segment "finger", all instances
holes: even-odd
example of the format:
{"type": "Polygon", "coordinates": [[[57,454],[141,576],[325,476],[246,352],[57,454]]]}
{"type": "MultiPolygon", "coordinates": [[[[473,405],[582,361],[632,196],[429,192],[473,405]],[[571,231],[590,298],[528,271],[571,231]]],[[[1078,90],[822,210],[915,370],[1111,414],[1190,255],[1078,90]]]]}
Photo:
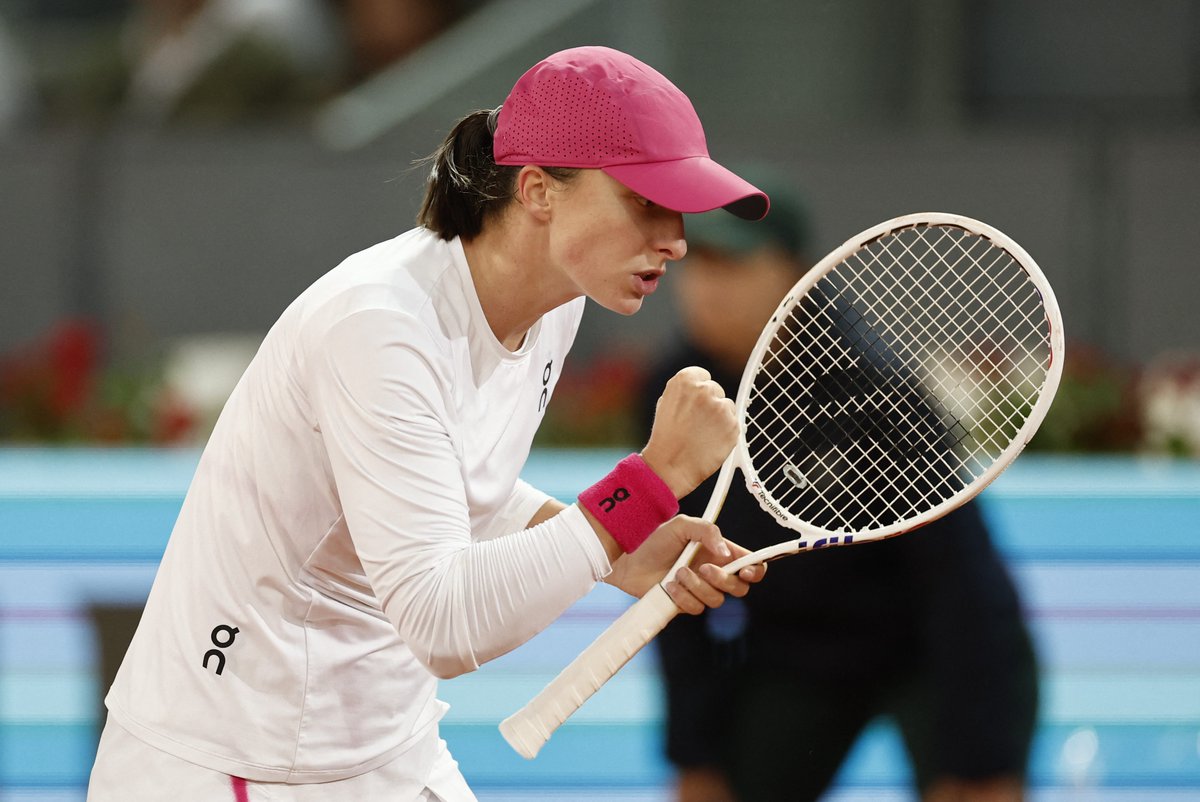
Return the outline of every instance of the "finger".
{"type": "Polygon", "coordinates": [[[698,387],[708,393],[714,400],[729,400],[726,395],[722,386],[714,380],[708,379],[699,383],[698,387]]]}
{"type": "Polygon", "coordinates": [[[699,366],[688,366],[677,372],[676,376],[687,380],[697,384],[711,380],[711,373],[706,369],[699,366]]]}
{"type": "Polygon", "coordinates": [[[745,596],[749,589],[749,582],[741,577],[740,574],[730,575],[716,565],[710,563],[699,566],[697,572],[702,579],[709,584],[712,588],[720,593],[740,597],[745,596]]]}
{"type": "Polygon", "coordinates": [[[686,589],[679,580],[671,580],[664,584],[664,588],[681,612],[692,615],[698,615],[706,609],[705,605],[686,589]]]}
{"type": "Polygon", "coordinates": [[[684,542],[699,542],[702,548],[718,558],[724,558],[723,564],[736,556],[731,544],[723,538],[716,524],[691,516],[680,514],[671,520],[675,525],[672,533],[682,538],[684,542]]]}
{"type": "MultiPolygon", "coordinates": [[[[720,607],[727,592],[721,587],[730,584],[719,578],[716,582],[710,581],[711,574],[706,572],[705,578],[687,566],[676,571],[675,580],[701,604],[705,607],[713,608],[720,607]]],[[[711,563],[708,568],[712,568],[711,563]]],[[[719,569],[715,570],[720,573],[719,569]]]]}
{"type": "MultiPolygon", "coordinates": [[[[768,565],[764,562],[747,566],[738,572],[738,576],[745,581],[753,583],[761,581],[765,576],[768,565]]],[[[752,552],[750,550],[731,540],[726,539],[726,543],[729,545],[734,559],[738,559],[752,552]]]]}
{"type": "Polygon", "coordinates": [[[760,582],[765,577],[767,569],[766,563],[759,563],[761,564],[743,567],[738,573],[739,578],[748,583],[752,584],[760,582]]]}
{"type": "Polygon", "coordinates": [[[729,545],[722,535],[719,528],[715,524],[708,522],[701,522],[694,531],[696,535],[695,539],[699,539],[703,547],[711,554],[715,555],[719,558],[723,558],[720,564],[725,564],[733,559],[733,552],[729,545]]]}

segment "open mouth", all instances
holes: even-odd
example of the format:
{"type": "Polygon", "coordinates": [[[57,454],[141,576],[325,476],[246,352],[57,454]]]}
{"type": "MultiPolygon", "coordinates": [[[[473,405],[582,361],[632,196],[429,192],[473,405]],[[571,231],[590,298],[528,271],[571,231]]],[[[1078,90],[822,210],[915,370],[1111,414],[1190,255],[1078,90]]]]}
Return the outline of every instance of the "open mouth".
{"type": "Polygon", "coordinates": [[[640,290],[643,295],[648,295],[654,292],[657,287],[658,281],[662,274],[661,271],[652,270],[636,274],[637,279],[639,280],[640,290]]]}

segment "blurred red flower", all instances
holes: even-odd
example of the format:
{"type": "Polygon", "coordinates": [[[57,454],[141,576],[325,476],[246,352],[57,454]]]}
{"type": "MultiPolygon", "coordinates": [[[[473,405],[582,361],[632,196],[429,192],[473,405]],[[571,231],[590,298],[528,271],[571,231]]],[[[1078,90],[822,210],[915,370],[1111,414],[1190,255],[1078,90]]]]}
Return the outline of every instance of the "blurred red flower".
{"type": "Polygon", "coordinates": [[[86,319],[67,319],[53,326],[44,336],[0,356],[0,441],[65,443],[74,442],[105,443],[176,443],[185,441],[195,426],[194,413],[164,386],[158,370],[120,371],[104,362],[105,342],[100,327],[86,319]]]}

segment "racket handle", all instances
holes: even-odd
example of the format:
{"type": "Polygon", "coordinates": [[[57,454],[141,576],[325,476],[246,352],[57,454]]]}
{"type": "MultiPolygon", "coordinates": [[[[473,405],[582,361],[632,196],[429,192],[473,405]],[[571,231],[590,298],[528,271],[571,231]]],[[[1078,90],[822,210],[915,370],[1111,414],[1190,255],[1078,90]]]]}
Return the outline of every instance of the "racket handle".
{"type": "Polygon", "coordinates": [[[533,759],[558,727],[625,665],[628,661],[660,632],[680,611],[660,584],[656,584],[645,596],[638,600],[534,698],[522,708],[502,722],[499,728],[506,741],[524,758],[533,759]]]}

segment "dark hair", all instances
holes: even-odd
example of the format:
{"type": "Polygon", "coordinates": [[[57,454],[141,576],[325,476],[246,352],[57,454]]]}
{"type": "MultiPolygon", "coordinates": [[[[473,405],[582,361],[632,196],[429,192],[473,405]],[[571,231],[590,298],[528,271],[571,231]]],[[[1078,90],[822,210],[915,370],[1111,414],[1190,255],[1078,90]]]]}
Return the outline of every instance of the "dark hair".
{"type": "MultiPolygon", "coordinates": [[[[417,216],[417,223],[429,229],[446,241],[458,236],[470,241],[481,232],[484,222],[500,213],[514,196],[516,179],[521,167],[495,164],[493,153],[493,136],[497,111],[484,109],[472,112],[457,122],[437,150],[422,161],[431,164],[423,201],[417,216]]],[[[543,167],[545,171],[558,181],[569,181],[579,171],[574,168],[543,167]]]]}

